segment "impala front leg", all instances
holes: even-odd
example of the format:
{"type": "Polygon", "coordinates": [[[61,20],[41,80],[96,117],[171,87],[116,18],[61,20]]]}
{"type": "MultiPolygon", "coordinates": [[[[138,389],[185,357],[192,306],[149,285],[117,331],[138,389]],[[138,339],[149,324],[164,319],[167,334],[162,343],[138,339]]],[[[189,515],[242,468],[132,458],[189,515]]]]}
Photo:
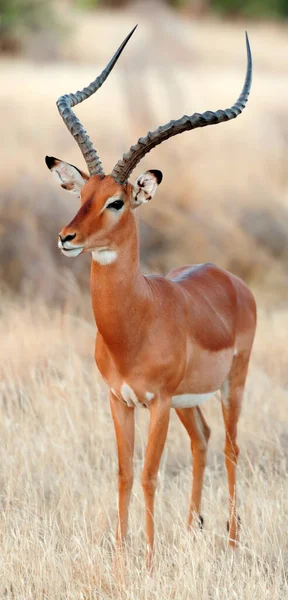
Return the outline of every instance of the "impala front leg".
{"type": "Polygon", "coordinates": [[[110,396],[110,405],[115,429],[118,454],[118,518],[116,533],[116,541],[118,546],[121,546],[126,536],[128,524],[128,515],[129,505],[133,480],[133,461],[134,439],[134,409],[128,407],[111,393],[110,396]]]}
{"type": "Polygon", "coordinates": [[[146,563],[149,570],[152,565],[154,542],[154,500],[156,488],[158,471],[161,458],[167,434],[169,422],[171,404],[171,400],[161,398],[154,400],[150,407],[150,422],[148,440],[144,466],[142,474],[142,486],[145,498],[146,512],[146,540],[147,546],[146,563]]]}

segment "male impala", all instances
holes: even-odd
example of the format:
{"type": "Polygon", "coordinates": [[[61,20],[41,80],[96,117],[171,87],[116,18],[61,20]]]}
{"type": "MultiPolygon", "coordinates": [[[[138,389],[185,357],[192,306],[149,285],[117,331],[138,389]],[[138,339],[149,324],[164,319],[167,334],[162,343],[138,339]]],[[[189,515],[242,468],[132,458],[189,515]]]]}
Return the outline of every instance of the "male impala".
{"type": "Polygon", "coordinates": [[[247,103],[252,77],[252,61],[248,38],[246,33],[247,69],[243,90],[236,103],[229,109],[183,117],[160,127],[139,140],[116,164],[110,175],[105,175],[97,154],[87,134],[71,108],[97,91],[108,76],[133,32],[135,27],[124,41],[100,76],[82,91],[60,97],[57,103],[62,118],[80,147],[89,171],[89,176],[70,164],[52,157],[46,157],[46,163],[63,188],[79,196],[81,207],[69,225],[60,232],[58,245],[65,256],[74,257],[84,252],[92,253],[91,284],[92,305],[98,331],[96,341],[95,358],[97,366],[110,389],[110,400],[117,441],[119,469],[119,513],[116,537],[120,546],[126,535],[128,520],[128,508],[133,478],[134,410],[140,405],[150,410],[150,424],[142,482],[146,506],[147,563],[151,565],[154,537],[154,499],[158,469],[167,433],[171,406],[175,409],[191,440],[193,459],[193,481],[188,523],[190,527],[195,516],[201,526],[200,506],[204,471],[210,430],[198,406],[220,389],[226,437],[225,453],[229,490],[229,539],[232,546],[238,541],[238,522],[236,510],[236,467],[239,450],[236,443],[237,427],[256,323],[256,308],[253,296],[244,283],[235,276],[211,264],[187,266],[172,270],[166,277],[142,275],[139,263],[138,227],[135,209],[152,199],[162,179],[161,171],[152,169],[137,177],[134,184],[128,182],[129,176],[142,157],[161,142],[184,131],[233,119],[241,113],[247,103]]]}

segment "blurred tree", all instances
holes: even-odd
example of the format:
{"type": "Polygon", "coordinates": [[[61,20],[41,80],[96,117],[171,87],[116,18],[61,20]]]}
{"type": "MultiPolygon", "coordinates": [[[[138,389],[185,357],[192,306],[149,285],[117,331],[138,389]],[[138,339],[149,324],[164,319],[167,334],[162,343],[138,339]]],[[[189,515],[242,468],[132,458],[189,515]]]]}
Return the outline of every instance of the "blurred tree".
{"type": "MultiPolygon", "coordinates": [[[[276,18],[288,16],[288,0],[154,0],[155,4],[165,3],[176,8],[186,8],[194,14],[202,14],[210,12],[217,12],[224,16],[233,17],[241,16],[255,18],[276,18]]],[[[83,8],[94,8],[98,6],[114,8],[129,4],[139,3],[139,0],[74,0],[75,4],[83,8]]],[[[145,5],[145,0],[141,2],[145,5]]]]}
{"type": "Polygon", "coordinates": [[[53,24],[53,16],[52,3],[45,0],[0,0],[0,52],[8,52],[15,51],[21,48],[23,36],[28,32],[37,32],[42,29],[44,29],[53,24]]]}
{"type": "Polygon", "coordinates": [[[220,13],[224,16],[233,17],[241,16],[255,18],[269,18],[288,17],[288,0],[167,0],[172,5],[178,7],[183,7],[191,9],[195,12],[199,12],[199,8],[206,12],[209,10],[220,13]]]}
{"type": "Polygon", "coordinates": [[[288,17],[288,0],[211,0],[211,8],[214,9],[222,14],[233,17],[240,16],[258,18],[263,18],[288,17]]]}

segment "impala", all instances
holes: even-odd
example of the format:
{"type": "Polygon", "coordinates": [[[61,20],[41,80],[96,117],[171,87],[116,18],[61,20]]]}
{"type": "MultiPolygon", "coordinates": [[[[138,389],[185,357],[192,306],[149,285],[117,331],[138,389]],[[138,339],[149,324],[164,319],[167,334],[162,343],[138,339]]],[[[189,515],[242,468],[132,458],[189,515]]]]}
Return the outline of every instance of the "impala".
{"type": "Polygon", "coordinates": [[[231,108],[184,117],[159,127],[140,139],[117,163],[109,175],[105,175],[98,156],[89,137],[71,108],[96,92],[106,79],[133,33],[135,27],[121,45],[105,69],[86,89],[58,98],[57,105],[64,122],[80,147],[89,171],[89,175],[68,163],[53,157],[46,157],[46,164],[62,187],[80,198],[81,207],[74,218],[59,234],[58,246],[65,256],[75,257],[87,251],[92,254],[91,279],[92,304],[97,330],[95,353],[96,365],[110,389],[110,402],[117,442],[119,471],[118,478],[118,517],[116,540],[121,548],[127,531],[129,503],[133,479],[134,416],[135,407],[146,407],[150,413],[149,433],[142,479],[146,510],[147,565],[152,563],[154,536],[154,500],[158,469],[166,438],[171,407],[175,409],[190,438],[193,458],[193,480],[188,522],[190,527],[194,518],[202,527],[200,508],[204,472],[210,430],[200,409],[201,404],[220,390],[226,438],[225,453],[229,493],[229,543],[235,547],[239,538],[239,523],[236,510],[236,467],[239,450],[236,441],[238,422],[256,324],[256,306],[252,293],[239,278],[210,263],[176,268],[166,276],[146,276],[140,271],[138,229],[135,209],[152,199],[163,177],[159,170],[151,169],[137,177],[134,185],[127,180],[141,158],[158,144],[184,131],[219,123],[235,118],[242,112],[248,99],[252,77],[252,60],[248,38],[246,33],[247,68],[244,86],[239,98],[231,108]]]}

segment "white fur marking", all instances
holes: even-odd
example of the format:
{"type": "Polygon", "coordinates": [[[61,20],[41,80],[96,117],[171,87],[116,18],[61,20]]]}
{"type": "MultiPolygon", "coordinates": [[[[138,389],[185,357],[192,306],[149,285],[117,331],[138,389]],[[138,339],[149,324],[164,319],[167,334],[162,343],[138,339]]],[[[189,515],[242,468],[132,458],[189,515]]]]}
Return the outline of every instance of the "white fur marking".
{"type": "Polygon", "coordinates": [[[85,181],[82,177],[78,170],[73,166],[61,161],[56,165],[51,168],[51,172],[53,177],[56,182],[62,186],[67,184],[72,185],[71,189],[66,190],[71,192],[79,197],[81,189],[85,183],[85,181]]]}
{"type": "Polygon", "coordinates": [[[225,408],[228,409],[229,407],[229,400],[230,388],[229,381],[230,380],[226,379],[223,384],[221,388],[221,400],[225,408]]]}
{"type": "Polygon", "coordinates": [[[233,357],[237,356],[238,352],[237,348],[235,348],[233,353],[233,357]]]}
{"type": "Polygon", "coordinates": [[[125,382],[124,382],[121,387],[121,394],[124,400],[129,407],[133,407],[139,405],[139,402],[137,397],[135,393],[131,387],[125,382]]]}
{"type": "Polygon", "coordinates": [[[157,181],[154,175],[148,172],[145,172],[137,178],[135,182],[133,191],[133,195],[135,202],[139,204],[146,203],[150,201],[154,195],[157,189],[158,185],[157,181]]]}
{"type": "Polygon", "coordinates": [[[92,256],[94,261],[98,262],[101,265],[108,265],[114,262],[117,258],[117,253],[115,250],[111,250],[107,248],[99,248],[101,249],[93,250],[92,252],[92,256]]]}
{"type": "Polygon", "coordinates": [[[145,397],[147,401],[149,401],[153,399],[155,395],[156,394],[147,391],[146,393],[145,391],[145,397]]]}
{"type": "MultiPolygon", "coordinates": [[[[76,249],[77,249],[81,246],[77,246],[70,243],[72,242],[67,241],[64,241],[64,244],[62,244],[61,248],[68,250],[73,249],[71,250],[76,249]]],[[[60,242],[61,244],[61,240],[59,240],[60,242]]],[[[83,246],[80,247],[83,248],[83,246]]]]}
{"type": "Polygon", "coordinates": [[[213,396],[216,392],[215,390],[214,392],[210,392],[205,394],[186,394],[174,396],[172,399],[172,407],[175,408],[188,408],[200,405],[213,396]]]}
{"type": "Polygon", "coordinates": [[[69,249],[65,250],[65,247],[62,246],[61,248],[61,252],[67,257],[75,257],[79,255],[83,250],[83,246],[78,247],[74,247],[71,249],[69,249]]]}
{"type": "Polygon", "coordinates": [[[54,180],[59,184],[62,185],[67,180],[62,179],[62,178],[59,171],[61,170],[58,170],[58,172],[54,166],[51,170],[52,175],[54,180]]]}
{"type": "Polygon", "coordinates": [[[75,257],[79,255],[83,250],[84,246],[76,246],[72,244],[68,241],[64,242],[64,246],[62,243],[60,239],[59,237],[58,243],[58,247],[66,257],[75,257]]]}

